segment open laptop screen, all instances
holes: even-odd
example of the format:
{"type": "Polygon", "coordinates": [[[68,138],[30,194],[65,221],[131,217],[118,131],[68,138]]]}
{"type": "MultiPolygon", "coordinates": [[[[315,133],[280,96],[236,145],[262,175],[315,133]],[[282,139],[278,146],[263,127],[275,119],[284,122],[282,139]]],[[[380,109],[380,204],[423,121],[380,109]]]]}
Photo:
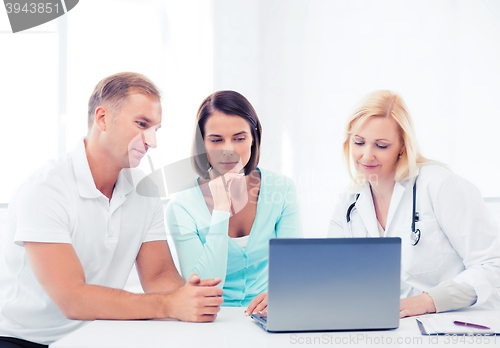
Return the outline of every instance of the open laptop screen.
{"type": "Polygon", "coordinates": [[[318,239],[271,239],[270,244],[268,303],[267,331],[302,331],[380,329],[396,328],[399,324],[400,270],[401,238],[336,238],[318,239]]]}

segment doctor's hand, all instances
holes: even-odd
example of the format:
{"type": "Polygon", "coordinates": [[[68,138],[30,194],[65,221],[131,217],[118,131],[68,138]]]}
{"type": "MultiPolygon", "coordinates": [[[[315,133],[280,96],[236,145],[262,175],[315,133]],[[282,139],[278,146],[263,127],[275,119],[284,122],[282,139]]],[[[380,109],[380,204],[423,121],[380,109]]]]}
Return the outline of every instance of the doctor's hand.
{"type": "Polygon", "coordinates": [[[401,299],[400,304],[400,318],[425,314],[428,313],[435,313],[436,309],[433,301],[430,295],[425,292],[419,295],[401,299]]]}
{"type": "Polygon", "coordinates": [[[263,314],[267,313],[267,293],[263,292],[257,296],[257,297],[252,300],[249,306],[245,312],[246,316],[253,314],[263,314]]]}

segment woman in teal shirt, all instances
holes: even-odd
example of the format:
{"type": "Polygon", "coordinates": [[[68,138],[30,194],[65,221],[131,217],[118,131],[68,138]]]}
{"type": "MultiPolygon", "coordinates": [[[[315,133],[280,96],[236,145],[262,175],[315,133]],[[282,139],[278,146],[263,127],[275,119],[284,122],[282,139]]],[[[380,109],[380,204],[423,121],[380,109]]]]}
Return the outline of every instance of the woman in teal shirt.
{"type": "Polygon", "coordinates": [[[268,257],[269,239],[274,238],[294,238],[303,237],[295,184],[288,177],[258,167],[261,136],[261,125],[254,109],[245,97],[235,91],[219,91],[204,99],[198,111],[192,151],[193,166],[199,177],[193,187],[177,194],[167,206],[167,223],[175,244],[183,277],[187,279],[191,273],[196,273],[202,278],[222,278],[224,306],[248,306],[247,314],[266,311],[267,301],[268,257]]]}

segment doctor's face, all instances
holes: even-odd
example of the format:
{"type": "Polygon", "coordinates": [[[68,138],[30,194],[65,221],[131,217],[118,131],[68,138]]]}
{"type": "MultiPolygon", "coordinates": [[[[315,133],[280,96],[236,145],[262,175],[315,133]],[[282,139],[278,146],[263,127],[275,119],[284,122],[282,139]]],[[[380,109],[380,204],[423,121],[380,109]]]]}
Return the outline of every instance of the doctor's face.
{"type": "Polygon", "coordinates": [[[249,161],[251,156],[252,137],[249,123],[242,117],[235,115],[227,115],[218,111],[214,111],[212,115],[207,119],[204,129],[204,143],[210,163],[215,170],[221,174],[229,172],[239,173],[249,161]]]}
{"type": "Polygon", "coordinates": [[[394,180],[395,174],[395,169],[399,154],[403,149],[403,143],[401,139],[397,122],[393,118],[379,117],[370,117],[355,133],[351,135],[350,141],[351,157],[357,171],[364,176],[366,180],[372,183],[394,180]]]}

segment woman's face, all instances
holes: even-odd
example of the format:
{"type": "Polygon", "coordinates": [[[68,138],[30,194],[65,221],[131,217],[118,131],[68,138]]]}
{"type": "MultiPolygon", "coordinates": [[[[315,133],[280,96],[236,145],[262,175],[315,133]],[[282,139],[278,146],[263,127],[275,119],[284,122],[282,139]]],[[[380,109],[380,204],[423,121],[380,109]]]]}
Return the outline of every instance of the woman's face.
{"type": "Polygon", "coordinates": [[[221,174],[232,172],[238,173],[244,168],[249,161],[251,156],[251,148],[253,140],[249,124],[244,118],[234,115],[227,115],[219,111],[215,111],[208,118],[205,124],[204,135],[204,144],[212,167],[221,174]]]}
{"type": "Polygon", "coordinates": [[[377,183],[380,181],[394,180],[396,164],[399,156],[403,149],[403,144],[400,136],[397,122],[393,118],[379,117],[370,117],[350,138],[351,157],[357,171],[365,177],[365,179],[371,183],[377,183]]]}

